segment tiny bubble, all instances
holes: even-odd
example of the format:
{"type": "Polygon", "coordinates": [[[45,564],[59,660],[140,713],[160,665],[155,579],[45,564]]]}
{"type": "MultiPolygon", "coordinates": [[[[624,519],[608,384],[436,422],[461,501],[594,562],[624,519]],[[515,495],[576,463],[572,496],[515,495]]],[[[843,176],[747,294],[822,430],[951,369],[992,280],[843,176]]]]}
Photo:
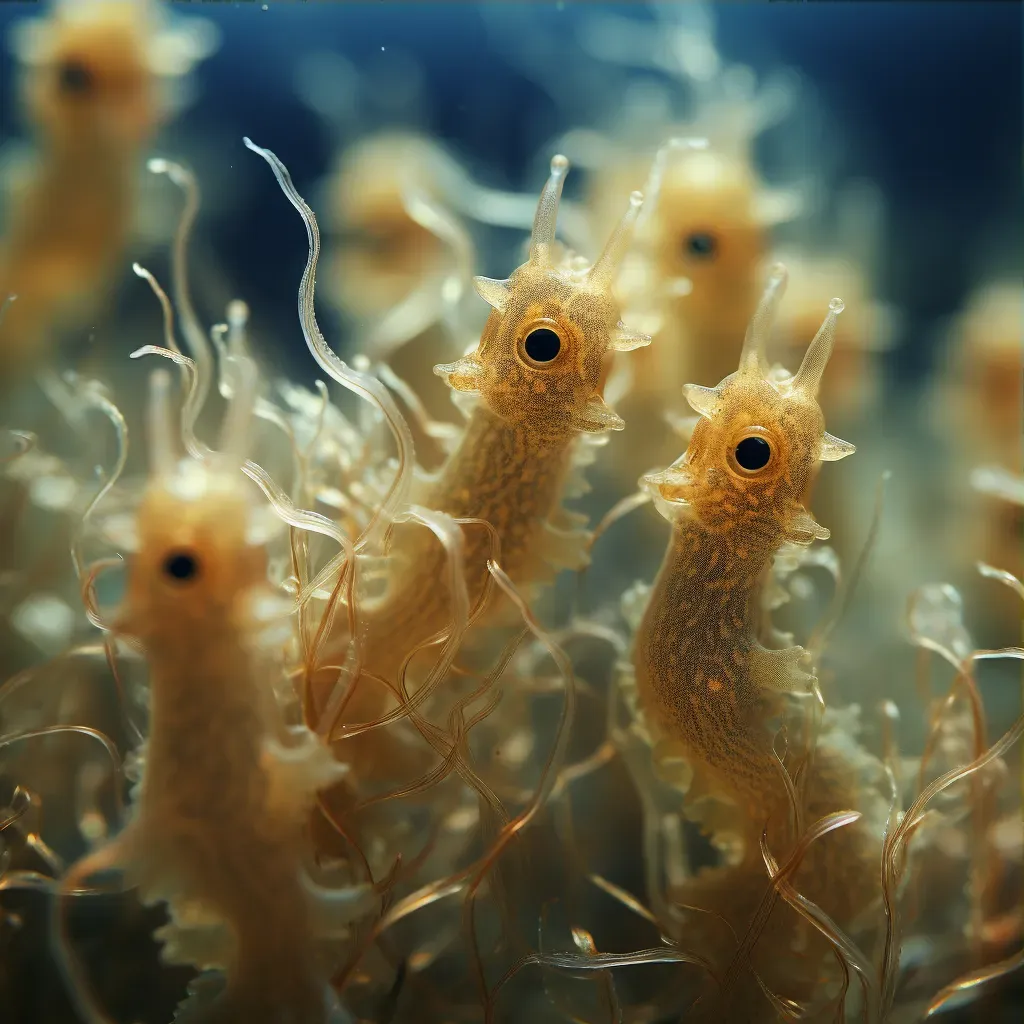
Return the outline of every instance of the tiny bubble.
{"type": "Polygon", "coordinates": [[[383,52],[385,51],[385,47],[383,46],[381,46],[381,52],[383,52]]]}

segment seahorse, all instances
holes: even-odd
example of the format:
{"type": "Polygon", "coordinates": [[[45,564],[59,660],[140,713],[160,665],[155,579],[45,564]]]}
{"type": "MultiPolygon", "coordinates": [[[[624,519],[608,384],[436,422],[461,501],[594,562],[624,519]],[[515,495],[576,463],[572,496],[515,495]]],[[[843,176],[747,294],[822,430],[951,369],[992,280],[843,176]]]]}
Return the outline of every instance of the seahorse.
{"type": "Polygon", "coordinates": [[[209,51],[213,41],[199,32],[168,30],[162,26],[162,7],[148,0],[65,0],[54,5],[50,17],[16,23],[12,46],[24,66],[24,106],[40,143],[36,168],[9,204],[9,231],[0,243],[0,300],[16,295],[0,324],[0,370],[5,381],[35,362],[55,331],[86,317],[115,274],[130,237],[134,216],[139,157],[168,113],[161,94],[161,76],[180,76],[209,51]]]}
{"type": "MultiPolygon", "coordinates": [[[[141,645],[150,673],[150,726],[143,757],[143,774],[129,820],[119,835],[75,865],[63,882],[64,892],[100,871],[119,870],[145,903],[167,903],[171,922],[158,933],[166,960],[224,972],[224,989],[210,1003],[186,1005],[184,1020],[324,1024],[332,1011],[323,942],[342,939],[346,923],[363,908],[361,887],[326,888],[314,880],[305,826],[317,791],[336,783],[345,772],[323,741],[303,726],[289,726],[276,694],[275,642],[262,635],[273,619],[275,593],[267,581],[267,551],[249,530],[255,504],[241,467],[255,395],[255,368],[239,358],[240,381],[226,416],[219,450],[202,459],[174,456],[166,371],[154,373],[151,402],[152,473],[138,507],[125,600],[112,629],[141,645]]],[[[75,969],[68,968],[81,1004],[85,997],[75,969]]]]}
{"type": "MultiPolygon", "coordinates": [[[[435,368],[454,390],[477,397],[460,443],[421,498],[423,504],[454,516],[486,520],[500,539],[500,562],[513,581],[524,586],[543,580],[553,569],[579,567],[584,557],[582,519],[560,506],[581,437],[623,427],[622,420],[607,406],[601,394],[603,365],[607,352],[637,347],[650,340],[625,329],[610,290],[641,204],[640,193],[633,193],[629,210],[594,265],[557,263],[553,251],[558,201],[569,162],[556,156],[535,217],[529,259],[505,281],[475,278],[477,290],[493,308],[476,351],[455,362],[435,368]]],[[[443,566],[441,547],[417,532],[399,547],[391,587],[378,608],[370,610],[370,664],[394,660],[446,624],[449,598],[437,582],[443,566]]],[[[467,533],[465,558],[470,601],[475,601],[484,586],[491,537],[478,528],[467,533]]]]}
{"type": "MultiPolygon", "coordinates": [[[[708,147],[705,139],[669,138],[658,150],[647,172],[645,211],[638,224],[635,254],[621,274],[618,295],[628,316],[655,337],[655,342],[629,369],[633,387],[622,403],[623,415],[633,426],[611,450],[617,476],[634,483],[638,469],[666,464],[678,451],[678,437],[668,423],[685,411],[679,391],[688,380],[708,385],[720,379],[735,363],[740,338],[757,304],[761,274],[770,243],[773,209],[747,156],[708,147]]],[[[606,188],[617,180],[604,173],[594,183],[606,188]]],[[[596,192],[591,203],[606,204],[596,192]]]]}
{"type": "MultiPolygon", "coordinates": [[[[561,507],[576,463],[587,459],[580,449],[584,439],[625,425],[602,397],[607,354],[649,345],[649,337],[629,329],[622,322],[612,288],[642,203],[641,193],[632,193],[627,211],[594,265],[558,250],[555,235],[558,207],[569,161],[556,154],[536,210],[527,260],[506,280],[474,278],[475,289],[492,308],[475,351],[434,369],[472,407],[460,440],[440,470],[422,483],[416,502],[453,517],[485,521],[491,530],[472,524],[465,529],[465,580],[471,606],[480,598],[488,578],[487,561],[495,552],[491,532],[500,541],[500,566],[518,586],[529,587],[550,578],[558,569],[582,566],[586,557],[585,519],[561,507]]],[[[446,554],[440,543],[421,529],[398,527],[389,563],[387,589],[380,599],[359,609],[365,636],[362,665],[368,672],[393,682],[409,653],[449,625],[452,604],[444,581],[446,554]]],[[[289,198],[303,216],[312,241],[306,281],[314,275],[319,242],[313,213],[296,192],[276,155],[246,142],[270,164],[289,198]]]]}
{"type": "MultiPolygon", "coordinates": [[[[698,873],[673,895],[682,903],[718,913],[742,937],[769,883],[760,848],[762,832],[780,864],[797,838],[790,827],[792,808],[782,762],[774,749],[773,719],[785,712],[787,695],[810,695],[816,671],[805,648],[768,646],[778,638],[767,619],[761,594],[782,544],[804,545],[829,536],[801,504],[809,476],[820,463],[852,455],[855,446],[826,432],[816,396],[831,351],[836,319],[844,306],[836,299],[794,376],[768,367],[763,348],[785,281],[785,269],[777,265],[746,336],[738,369],[715,388],[689,384],[684,394],[700,417],[686,453],[669,468],[641,480],[672,527],[672,537],[635,639],[634,665],[638,698],[663,755],[682,757],[693,771],[685,808],[732,855],[730,864],[698,873]]],[[[864,821],[811,845],[792,884],[844,927],[876,896],[880,839],[864,821]]],[[[813,993],[826,945],[786,906],[773,912],[754,965],[764,982],[792,998],[813,993]],[[801,964],[795,953],[809,944],[814,953],[801,964]]],[[[860,778],[838,746],[822,741],[806,763],[796,809],[807,825],[828,813],[861,806],[860,778]]],[[[743,978],[728,997],[728,1020],[760,1019],[770,1006],[742,964],[732,966],[743,978]]],[[[707,931],[719,960],[734,954],[735,943],[723,921],[702,917],[690,939],[707,931]]]]}

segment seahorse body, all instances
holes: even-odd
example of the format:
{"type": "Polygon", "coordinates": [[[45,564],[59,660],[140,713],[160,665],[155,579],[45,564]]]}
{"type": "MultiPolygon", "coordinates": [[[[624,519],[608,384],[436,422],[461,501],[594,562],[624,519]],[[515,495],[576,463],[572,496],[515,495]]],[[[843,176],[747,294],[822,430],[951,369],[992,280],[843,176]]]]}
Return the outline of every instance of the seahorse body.
{"type": "MultiPolygon", "coordinates": [[[[694,773],[685,810],[734,855],[728,865],[701,871],[672,896],[682,904],[704,908],[724,917],[742,940],[769,884],[760,849],[762,832],[780,864],[797,838],[791,829],[792,805],[773,743],[788,694],[809,693],[813,668],[803,647],[771,649],[761,596],[777,549],[785,542],[805,543],[828,535],[801,506],[807,479],[821,461],[850,455],[854,447],[826,433],[815,395],[831,348],[832,328],[841,306],[837,301],[795,377],[766,371],[761,348],[785,279],[779,267],[748,334],[739,370],[713,389],[690,385],[686,395],[701,416],[686,454],[667,470],[643,480],[673,527],[671,542],[634,643],[634,666],[640,702],[663,750],[683,757],[694,773]]],[[[878,837],[862,822],[811,845],[792,884],[844,926],[855,917],[876,894],[878,837]]],[[[793,999],[813,995],[827,944],[800,918],[785,905],[773,910],[752,961],[769,988],[793,999]],[[791,955],[799,949],[813,951],[802,965],[791,955]]],[[[863,795],[838,750],[820,743],[809,765],[800,798],[805,827],[829,812],[859,807],[863,795]]],[[[746,966],[734,963],[727,992],[729,1019],[759,1019],[771,1009],[746,966]]],[[[736,942],[720,919],[698,914],[701,919],[681,939],[690,942],[698,932],[724,968],[735,954],[736,942]]],[[[714,1020],[723,1006],[706,1004],[714,1020]]]]}
{"type": "MultiPolygon", "coordinates": [[[[252,496],[246,488],[237,451],[176,462],[166,442],[156,446],[156,471],[141,500],[125,599],[115,629],[141,643],[150,671],[150,729],[143,757],[144,770],[132,816],[108,854],[145,902],[166,901],[171,921],[161,932],[166,960],[224,972],[224,989],[214,1001],[193,1010],[197,1021],[323,1024],[327,1020],[325,940],[342,938],[346,922],[361,909],[362,891],[356,888],[324,889],[311,877],[306,821],[317,791],[337,782],[344,772],[326,745],[305,728],[288,726],[273,685],[279,667],[260,635],[273,592],[266,579],[266,549],[248,541],[252,496]]],[[[252,387],[240,387],[229,415],[236,441],[253,402],[252,387]]],[[[166,377],[157,374],[153,401],[158,410],[166,404],[166,377]]]]}
{"type": "MultiPolygon", "coordinates": [[[[582,518],[562,509],[561,503],[583,434],[621,428],[622,423],[601,398],[605,353],[644,345],[650,340],[623,327],[610,288],[628,242],[641,200],[637,193],[625,218],[593,266],[553,258],[555,218],[568,161],[557,156],[539,204],[528,259],[506,282],[477,278],[477,289],[493,308],[475,352],[435,369],[454,389],[475,397],[461,442],[434,479],[425,485],[419,503],[458,518],[480,519],[489,523],[500,544],[499,563],[517,585],[528,587],[551,577],[559,568],[580,567],[585,557],[582,518]]],[[[393,680],[402,661],[417,645],[446,628],[451,618],[451,599],[445,582],[446,556],[440,543],[421,527],[403,527],[397,533],[389,589],[378,604],[364,610],[368,624],[365,665],[371,673],[393,680]]],[[[489,577],[485,561],[495,552],[491,533],[479,525],[465,528],[465,578],[471,607],[479,598],[489,577]]]]}

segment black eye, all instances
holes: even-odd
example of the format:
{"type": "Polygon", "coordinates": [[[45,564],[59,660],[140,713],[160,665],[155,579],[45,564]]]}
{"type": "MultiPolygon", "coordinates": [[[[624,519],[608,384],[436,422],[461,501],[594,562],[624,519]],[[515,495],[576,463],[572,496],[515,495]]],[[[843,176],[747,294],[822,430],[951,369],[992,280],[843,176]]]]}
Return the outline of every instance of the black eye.
{"type": "Polygon", "coordinates": [[[68,94],[81,95],[88,93],[92,88],[94,81],[92,72],[80,62],[75,60],[68,60],[59,65],[58,72],[58,83],[61,91],[68,94]]]}
{"type": "Polygon", "coordinates": [[[180,582],[185,582],[195,579],[199,572],[199,565],[195,556],[187,551],[180,551],[169,554],[165,559],[163,565],[163,571],[169,577],[180,582]]]}
{"type": "Polygon", "coordinates": [[[551,362],[559,355],[561,344],[561,339],[553,329],[540,327],[531,331],[524,340],[523,346],[525,353],[530,360],[536,363],[542,364],[551,362]]]}
{"type": "Polygon", "coordinates": [[[685,251],[689,256],[704,260],[713,258],[717,250],[717,242],[715,236],[707,232],[693,232],[685,238],[685,251]]]}
{"type": "Polygon", "coordinates": [[[737,445],[735,451],[735,460],[739,467],[745,471],[752,472],[762,469],[769,463],[772,452],[770,443],[761,436],[754,435],[743,438],[737,445]]]}

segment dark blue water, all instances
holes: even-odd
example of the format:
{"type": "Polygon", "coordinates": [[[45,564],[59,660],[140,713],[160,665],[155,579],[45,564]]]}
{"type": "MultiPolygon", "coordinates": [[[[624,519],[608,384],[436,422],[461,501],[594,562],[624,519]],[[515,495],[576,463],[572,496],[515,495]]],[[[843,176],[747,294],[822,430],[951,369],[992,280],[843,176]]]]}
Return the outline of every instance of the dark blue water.
{"type": "MultiPolygon", "coordinates": [[[[920,379],[936,359],[940,320],[957,309],[972,287],[992,272],[1020,273],[1022,130],[1022,8],[1016,3],[860,3],[726,3],[714,5],[718,44],[725,58],[764,71],[781,64],[795,68],[811,82],[828,117],[833,152],[823,154],[838,184],[849,178],[871,178],[883,191],[888,208],[879,280],[880,296],[903,310],[904,322],[889,366],[894,380],[920,379]]],[[[293,88],[297,62],[311,50],[340,52],[358,68],[369,66],[385,48],[412,54],[423,70],[427,128],[450,144],[493,184],[535,190],[525,173],[560,116],[551,99],[508,60],[509,40],[497,47],[478,6],[471,3],[380,3],[225,3],[177,3],[176,11],[211,18],[223,31],[222,47],[198,69],[199,97],[166,138],[165,151],[179,146],[189,160],[236,196],[236,202],[211,206],[204,223],[218,260],[234,286],[275,334],[294,337],[293,292],[305,255],[304,232],[261,164],[241,147],[243,133],[276,151],[288,164],[304,192],[327,171],[335,143],[293,88]]],[[[530,24],[565,42],[565,60],[572,60],[575,28],[597,5],[582,3],[517,3],[530,24]]],[[[10,60],[5,54],[0,81],[2,137],[18,133],[10,60]]],[[[14,20],[45,5],[5,1],[0,6],[0,33],[14,20]]],[[[600,7],[639,18],[650,16],[640,3],[600,7]]]]}

